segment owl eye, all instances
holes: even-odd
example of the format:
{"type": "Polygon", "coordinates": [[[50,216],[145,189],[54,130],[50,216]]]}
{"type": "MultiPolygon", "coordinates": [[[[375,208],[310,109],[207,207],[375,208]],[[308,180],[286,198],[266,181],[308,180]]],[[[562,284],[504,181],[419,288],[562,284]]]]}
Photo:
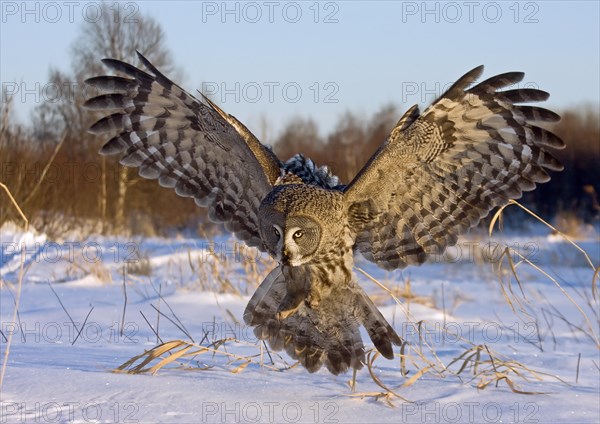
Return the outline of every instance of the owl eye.
{"type": "Polygon", "coordinates": [[[303,235],[303,231],[301,230],[296,231],[293,235],[294,240],[295,239],[298,239],[302,237],[303,235]]]}
{"type": "Polygon", "coordinates": [[[274,228],[274,231],[273,229],[275,236],[279,238],[280,237],[280,233],[278,229],[276,228],[274,228]]]}

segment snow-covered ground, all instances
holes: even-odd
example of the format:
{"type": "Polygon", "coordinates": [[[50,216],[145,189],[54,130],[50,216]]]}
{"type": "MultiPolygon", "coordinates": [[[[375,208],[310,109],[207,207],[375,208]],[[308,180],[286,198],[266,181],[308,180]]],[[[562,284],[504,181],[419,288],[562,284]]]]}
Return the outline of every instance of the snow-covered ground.
{"type": "MultiPolygon", "coordinates": [[[[266,351],[242,322],[242,312],[254,288],[267,273],[271,262],[251,249],[236,250],[234,239],[220,238],[212,244],[200,239],[131,239],[94,236],[83,240],[49,241],[46,236],[5,226],[0,231],[1,324],[2,362],[10,338],[10,353],[2,388],[0,422],[278,422],[295,423],[430,422],[540,422],[600,422],[600,365],[598,345],[598,304],[592,294],[593,271],[583,254],[563,239],[538,228],[528,234],[496,235],[492,241],[483,235],[470,235],[443,257],[423,266],[388,273],[361,259],[356,264],[392,290],[401,303],[357,271],[361,281],[390,322],[408,342],[403,363],[399,347],[395,361],[377,358],[370,374],[366,367],[357,374],[355,391],[350,390],[351,373],[335,377],[324,369],[312,375],[284,355],[266,351]],[[216,350],[169,364],[154,374],[112,373],[119,365],[162,342],[181,339],[216,350]],[[25,246],[25,271],[17,316],[13,316],[23,242],[25,246]],[[501,249],[492,248],[509,246],[519,279],[518,283],[505,256],[498,272],[501,249]],[[530,260],[545,273],[521,261],[516,252],[530,260]],[[375,378],[401,397],[397,397],[376,384],[375,378]],[[468,356],[473,360],[460,370],[468,356]],[[223,345],[210,343],[227,338],[223,345]]],[[[578,243],[587,251],[594,266],[600,265],[600,240],[594,235],[578,243]]]]}

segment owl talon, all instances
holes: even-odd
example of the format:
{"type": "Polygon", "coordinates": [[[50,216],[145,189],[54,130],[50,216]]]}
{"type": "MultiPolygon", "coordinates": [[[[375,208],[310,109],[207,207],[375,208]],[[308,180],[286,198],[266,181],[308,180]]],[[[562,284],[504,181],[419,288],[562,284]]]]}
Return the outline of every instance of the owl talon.
{"type": "Polygon", "coordinates": [[[320,301],[320,297],[319,296],[315,296],[311,293],[307,298],[305,302],[307,306],[311,308],[312,309],[317,309],[319,305],[320,301]]]}
{"type": "Polygon", "coordinates": [[[298,308],[296,308],[291,310],[281,311],[277,312],[276,316],[277,320],[282,321],[292,315],[296,312],[298,308]]]}

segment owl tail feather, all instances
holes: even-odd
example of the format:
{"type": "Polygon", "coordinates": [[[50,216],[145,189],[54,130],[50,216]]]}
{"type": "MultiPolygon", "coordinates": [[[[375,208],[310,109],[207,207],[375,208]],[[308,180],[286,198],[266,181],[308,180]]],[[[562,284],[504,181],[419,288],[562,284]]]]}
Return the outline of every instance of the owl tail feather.
{"type": "Polygon", "coordinates": [[[254,327],[254,333],[258,339],[268,341],[271,348],[276,351],[285,350],[291,358],[298,360],[309,372],[317,372],[323,365],[333,374],[337,375],[351,368],[360,370],[365,362],[365,351],[359,330],[360,324],[364,325],[371,339],[379,351],[388,359],[393,359],[392,343],[399,345],[401,340],[360,287],[355,284],[337,289],[319,303],[318,307],[312,308],[304,301],[296,312],[281,319],[278,313],[282,301],[286,295],[288,286],[280,267],[270,273],[252,296],[244,313],[244,321],[249,325],[254,327]]]}

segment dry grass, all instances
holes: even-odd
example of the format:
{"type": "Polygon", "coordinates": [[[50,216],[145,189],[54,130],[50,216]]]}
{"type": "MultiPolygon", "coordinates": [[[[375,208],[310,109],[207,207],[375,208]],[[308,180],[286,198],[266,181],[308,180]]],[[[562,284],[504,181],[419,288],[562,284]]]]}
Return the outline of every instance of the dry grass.
{"type": "MultiPolygon", "coordinates": [[[[24,243],[21,246],[21,256],[17,283],[16,294],[14,301],[14,308],[11,322],[16,322],[18,312],[19,308],[21,295],[23,278],[25,274],[25,263],[26,247],[24,243]]],[[[6,185],[0,182],[0,187],[8,198],[11,204],[16,210],[23,221],[25,231],[28,231],[29,227],[29,221],[23,212],[21,208],[6,185]]],[[[4,356],[0,374],[0,388],[2,387],[9,356],[13,333],[10,331],[5,345],[4,356]]],[[[0,279],[0,283],[3,284],[5,283],[0,279]]]]}
{"type": "Polygon", "coordinates": [[[582,240],[594,234],[594,229],[592,225],[585,223],[574,211],[561,211],[554,218],[555,226],[557,230],[575,240],[582,240]]]}
{"type": "Polygon", "coordinates": [[[244,343],[234,338],[227,338],[214,341],[206,345],[180,340],[175,340],[162,343],[132,358],[113,371],[133,374],[148,373],[153,374],[170,364],[176,369],[199,371],[213,370],[216,366],[215,356],[224,358],[225,362],[218,366],[235,374],[244,370],[248,365],[253,364],[275,371],[281,371],[290,367],[283,367],[279,368],[265,363],[264,358],[264,351],[258,346],[247,342],[244,344],[256,348],[256,353],[246,356],[234,354],[226,350],[226,344],[231,343],[244,343]],[[212,357],[207,361],[213,363],[209,365],[201,363],[199,357],[203,355],[212,357]]]}
{"type": "Polygon", "coordinates": [[[133,274],[139,276],[143,276],[150,277],[152,274],[152,267],[149,256],[147,252],[141,252],[135,251],[135,257],[130,260],[127,260],[125,264],[126,268],[128,274],[133,274]]]}
{"type": "MultiPolygon", "coordinates": [[[[377,305],[386,305],[389,301],[391,295],[393,299],[403,300],[409,309],[411,303],[423,305],[432,308],[437,308],[436,302],[433,296],[424,296],[415,294],[412,290],[410,277],[407,277],[402,283],[402,285],[397,285],[396,287],[390,288],[384,287],[380,285],[380,288],[384,288],[383,291],[374,293],[370,295],[371,300],[377,305]]],[[[356,266],[355,269],[378,285],[378,281],[372,277],[365,271],[356,266]]]]}
{"type": "MultiPolygon", "coordinates": [[[[529,318],[538,321],[534,314],[528,313],[530,303],[526,296],[526,292],[517,268],[528,268],[541,274],[555,285],[565,297],[576,309],[580,313],[583,325],[574,324],[563,316],[563,320],[572,327],[577,328],[593,341],[597,348],[600,348],[600,341],[597,332],[600,322],[596,313],[598,306],[597,283],[600,266],[595,265],[586,251],[582,248],[569,236],[547,222],[527,208],[515,201],[510,201],[508,205],[516,205],[545,225],[555,234],[561,237],[579,251],[591,271],[589,284],[582,292],[578,292],[580,297],[584,302],[583,304],[574,299],[565,289],[558,278],[553,277],[550,273],[534,263],[517,251],[509,247],[506,248],[500,261],[495,265],[500,287],[506,301],[510,306],[515,315],[520,318],[524,314],[529,318]],[[518,286],[518,291],[513,288],[512,277],[518,286]],[[513,261],[514,257],[519,258],[518,262],[513,261]],[[590,317],[590,313],[596,316],[590,317]]],[[[500,208],[490,223],[489,231],[491,236],[496,221],[500,218],[504,208],[500,208]]]]}
{"type": "MultiPolygon", "coordinates": [[[[436,309],[436,303],[432,297],[420,296],[412,291],[410,278],[392,290],[362,269],[356,269],[384,291],[372,297],[380,304],[391,298],[403,311],[407,318],[419,331],[418,343],[404,342],[397,353],[400,384],[385,382],[377,364],[379,353],[373,349],[367,353],[366,368],[372,382],[381,390],[364,392],[356,391],[356,372],[348,383],[352,393],[347,396],[373,399],[393,407],[396,401],[404,402],[411,401],[402,395],[402,390],[414,385],[423,377],[444,378],[453,377],[466,384],[470,384],[482,390],[503,385],[514,393],[525,395],[541,394],[545,391],[523,389],[522,384],[535,384],[542,387],[548,379],[568,384],[556,376],[547,374],[495,351],[486,344],[475,344],[459,335],[453,334],[466,347],[450,361],[443,361],[438,355],[435,348],[421,332],[427,323],[415,319],[410,312],[410,303],[416,303],[436,309]]],[[[546,225],[556,234],[562,237],[581,253],[592,271],[590,283],[586,289],[578,291],[578,300],[569,294],[556,278],[509,247],[505,248],[500,261],[492,264],[498,277],[498,286],[505,300],[519,319],[527,318],[529,322],[534,321],[538,327],[538,339],[536,344],[541,350],[543,339],[553,337],[550,324],[544,337],[540,333],[544,322],[550,315],[568,324],[573,332],[584,334],[599,347],[598,339],[593,322],[598,322],[598,313],[592,317],[585,311],[598,309],[596,289],[599,268],[595,267],[589,255],[568,236],[517,202],[510,202],[524,210],[546,225]],[[539,309],[531,301],[534,297],[529,291],[519,272],[527,266],[551,281],[580,313],[582,323],[575,323],[573,317],[569,318],[554,306],[539,309]]],[[[269,370],[280,372],[296,367],[299,363],[289,364],[278,354],[277,366],[273,359],[274,353],[267,350],[265,343],[250,343],[233,338],[208,341],[207,334],[200,343],[178,340],[163,342],[126,362],[117,368],[116,372],[139,373],[155,373],[163,368],[200,371],[221,368],[233,373],[240,373],[251,363],[269,370]],[[248,346],[255,352],[245,356],[228,352],[227,346],[248,346]],[[204,362],[198,361],[200,357],[211,359],[204,362]],[[265,352],[271,361],[265,363],[265,352]]],[[[218,281],[221,292],[244,294],[265,276],[270,268],[269,263],[254,262],[245,264],[244,272],[249,280],[243,285],[233,283],[234,264],[216,254],[214,260],[203,263],[194,262],[189,255],[189,265],[200,281],[218,281]]],[[[494,226],[501,220],[503,208],[492,219],[489,230],[492,236],[494,226]]],[[[201,290],[211,290],[215,288],[199,282],[197,288],[201,290]]]]}
{"type": "Polygon", "coordinates": [[[213,245],[209,245],[202,255],[195,257],[189,249],[186,262],[193,275],[193,282],[186,288],[219,293],[228,293],[243,296],[251,294],[254,290],[264,279],[276,264],[273,259],[254,248],[250,248],[238,242],[234,242],[231,252],[219,252],[215,250],[213,245]]]}

